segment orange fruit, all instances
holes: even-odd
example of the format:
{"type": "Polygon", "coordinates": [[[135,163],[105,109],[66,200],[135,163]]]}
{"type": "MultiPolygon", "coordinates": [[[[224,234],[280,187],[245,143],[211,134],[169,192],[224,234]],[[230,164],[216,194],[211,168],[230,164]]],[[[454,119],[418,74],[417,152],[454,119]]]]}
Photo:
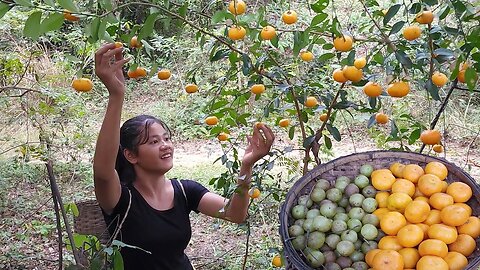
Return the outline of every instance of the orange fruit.
{"type": "Polygon", "coordinates": [[[465,234],[459,234],[456,240],[452,243],[448,245],[449,251],[453,251],[458,252],[462,254],[467,257],[471,255],[474,251],[476,247],[476,243],[474,238],[469,235],[465,234]]]}
{"type": "Polygon", "coordinates": [[[386,208],[387,206],[387,200],[390,194],[389,192],[385,191],[381,191],[376,193],[375,198],[377,202],[378,206],[378,208],[386,208]]]}
{"type": "Polygon", "coordinates": [[[457,228],[458,233],[461,234],[466,234],[471,236],[474,238],[476,238],[480,236],[480,220],[478,217],[474,216],[470,216],[464,224],[458,227],[457,228]]]}
{"type": "Polygon", "coordinates": [[[335,81],[337,82],[344,83],[348,81],[347,77],[346,79],[343,73],[342,69],[338,68],[339,69],[335,69],[332,76],[335,81]]]}
{"type": "Polygon", "coordinates": [[[115,48],[119,48],[123,47],[123,44],[120,42],[116,42],[114,43],[115,47],[115,48]]]}
{"type": "Polygon", "coordinates": [[[308,51],[304,51],[300,53],[300,58],[304,61],[308,62],[314,59],[314,56],[312,52],[308,51]]]}
{"type": "Polygon", "coordinates": [[[427,217],[423,222],[424,223],[431,226],[431,225],[436,224],[437,224],[441,223],[441,219],[440,212],[441,214],[440,210],[435,209],[431,209],[427,217]]]}
{"type": "MultiPolygon", "coordinates": [[[[454,204],[453,197],[445,193],[440,192],[432,195],[431,196],[429,199],[429,203],[432,207],[436,209],[441,210],[447,206],[452,205],[454,204]]],[[[441,181],[445,183],[447,182],[441,181]]]]}
{"type": "Polygon", "coordinates": [[[375,121],[379,124],[384,124],[388,123],[389,118],[388,117],[386,114],[382,113],[377,113],[375,116],[375,121]]]}
{"type": "Polygon", "coordinates": [[[468,205],[464,203],[454,203],[454,205],[459,206],[463,208],[467,211],[468,215],[471,216],[472,214],[472,208],[468,205]]]}
{"type": "Polygon", "coordinates": [[[460,226],[466,223],[469,217],[470,217],[470,213],[464,208],[458,205],[454,204],[453,205],[449,205],[445,207],[441,210],[441,219],[444,224],[451,226],[460,226]]]}
{"type": "Polygon", "coordinates": [[[391,84],[387,87],[387,91],[390,96],[395,97],[403,97],[407,95],[410,91],[410,87],[408,82],[401,81],[399,82],[395,82],[391,84]]]}
{"type": "Polygon", "coordinates": [[[275,255],[272,260],[272,266],[277,267],[277,268],[283,266],[283,264],[282,259],[280,255],[275,255]]]}
{"type": "Polygon", "coordinates": [[[162,80],[166,80],[170,78],[171,77],[171,73],[169,69],[160,69],[162,70],[158,71],[157,75],[158,79],[162,80]]]}
{"type": "Polygon", "coordinates": [[[336,50],[344,52],[349,51],[352,49],[353,45],[353,40],[351,36],[343,35],[345,36],[337,37],[335,38],[333,43],[336,50]]]}
{"type": "Polygon", "coordinates": [[[345,66],[342,71],[345,78],[353,82],[358,82],[362,79],[363,73],[361,69],[357,69],[356,67],[352,66],[345,66]]]}
{"type": "Polygon", "coordinates": [[[437,130],[425,130],[421,133],[420,138],[421,142],[427,145],[432,145],[439,144],[442,138],[442,137],[441,133],[437,130]]]}
{"type": "Polygon", "coordinates": [[[282,21],[286,24],[293,24],[297,22],[297,13],[294,11],[292,10],[288,10],[282,14],[282,21]]]}
{"type": "Polygon", "coordinates": [[[435,72],[432,76],[431,78],[433,83],[434,84],[439,87],[441,87],[445,85],[448,81],[448,79],[446,75],[440,72],[435,72]]]}
{"type": "Polygon", "coordinates": [[[231,0],[228,7],[229,12],[236,15],[240,15],[246,12],[246,3],[242,0],[231,0]]]}
{"type": "MultiPolygon", "coordinates": [[[[421,193],[421,190],[420,192],[417,186],[414,194],[413,197],[413,198],[424,197],[425,197],[423,193],[421,193]]],[[[428,203],[428,199],[427,197],[427,201],[428,203]]]]}
{"type": "Polygon", "coordinates": [[[432,12],[428,10],[426,10],[417,14],[416,19],[417,22],[421,24],[429,24],[433,22],[434,16],[432,12]]]}
{"type": "Polygon", "coordinates": [[[414,247],[416,246],[422,242],[424,238],[424,233],[421,227],[418,226],[414,224],[408,224],[400,229],[397,234],[397,238],[399,243],[404,247],[414,247]]]}
{"type": "Polygon", "coordinates": [[[390,165],[389,169],[395,177],[399,178],[403,178],[403,170],[405,166],[404,164],[397,162],[395,162],[390,165]]]}
{"type": "Polygon", "coordinates": [[[403,247],[400,243],[398,237],[396,236],[383,236],[378,243],[378,248],[382,250],[394,250],[398,251],[402,249],[403,247]]]}
{"type": "Polygon", "coordinates": [[[443,181],[442,182],[442,191],[440,192],[445,193],[446,193],[446,189],[447,190],[449,184],[447,183],[449,182],[443,181]]]}
{"type": "Polygon", "coordinates": [[[276,32],[275,28],[269,25],[264,27],[263,27],[260,33],[260,36],[262,40],[271,40],[276,37],[276,32]]]}
{"type": "Polygon", "coordinates": [[[140,77],[144,77],[147,76],[147,72],[145,68],[139,67],[136,71],[138,76],[140,77]]]}
{"type": "Polygon", "coordinates": [[[328,120],[328,114],[326,113],[324,113],[319,116],[321,117],[319,117],[322,122],[324,122],[328,120]]]}
{"type": "Polygon", "coordinates": [[[432,149],[434,152],[439,153],[443,153],[444,151],[444,149],[442,145],[438,144],[437,144],[433,146],[432,149]]]}
{"type": "Polygon", "coordinates": [[[229,137],[230,136],[226,133],[222,132],[218,134],[217,139],[220,141],[226,141],[229,137]]]}
{"type": "Polygon", "coordinates": [[[439,179],[436,175],[430,174],[423,174],[418,180],[418,181],[417,185],[419,189],[424,195],[428,197],[435,193],[441,192],[443,185],[441,182],[442,180],[439,179]]]}
{"type": "Polygon", "coordinates": [[[262,84],[256,84],[252,85],[251,89],[250,89],[252,93],[258,95],[264,93],[265,89],[265,86],[262,84]]]}
{"type": "Polygon", "coordinates": [[[246,31],[244,27],[240,26],[233,26],[229,28],[228,33],[228,37],[233,40],[240,40],[244,38],[246,34],[246,31]]]}
{"type": "Polygon", "coordinates": [[[428,239],[428,231],[429,225],[423,223],[422,223],[415,224],[421,228],[424,234],[424,239],[428,239]]]}
{"type": "Polygon", "coordinates": [[[423,241],[422,242],[418,247],[418,249],[420,256],[424,256],[428,255],[437,256],[442,258],[446,256],[448,253],[448,249],[447,245],[443,242],[437,239],[428,239],[423,241]]]}
{"type": "Polygon", "coordinates": [[[378,269],[399,270],[403,270],[404,266],[403,257],[397,251],[393,250],[381,250],[381,251],[377,253],[373,259],[373,269],[378,269]]]}
{"type": "Polygon", "coordinates": [[[313,96],[309,96],[305,101],[305,106],[310,108],[313,107],[317,106],[318,104],[318,103],[317,99],[313,96]]]}
{"type": "Polygon", "coordinates": [[[369,82],[364,86],[363,90],[366,95],[370,97],[377,97],[381,95],[383,90],[382,89],[382,88],[378,83],[374,82],[369,82]]]}
{"type": "Polygon", "coordinates": [[[260,190],[257,188],[252,187],[249,191],[249,194],[250,198],[254,199],[258,198],[261,194],[260,190]]]}
{"type": "Polygon", "coordinates": [[[465,81],[465,77],[466,69],[463,69],[459,71],[457,77],[458,81],[462,83],[465,83],[466,79],[465,81]]]}
{"type": "Polygon", "coordinates": [[[357,69],[361,69],[366,66],[366,64],[367,62],[365,57],[360,57],[362,58],[358,58],[354,60],[354,65],[357,69]]]}
{"type": "Polygon", "coordinates": [[[427,203],[428,205],[429,203],[429,198],[424,196],[419,196],[415,198],[414,201],[423,201],[427,203]]]}
{"type": "Polygon", "coordinates": [[[450,184],[449,185],[446,192],[446,193],[452,196],[455,202],[462,202],[460,203],[466,202],[471,198],[472,194],[472,189],[466,184],[462,182],[454,182],[450,184]]]}
{"type": "Polygon", "coordinates": [[[218,124],[219,120],[216,116],[210,116],[205,119],[205,123],[210,126],[212,126],[218,124]]]}
{"type": "Polygon", "coordinates": [[[142,43],[139,41],[137,36],[133,36],[130,41],[130,47],[135,48],[140,48],[142,47],[142,43]]]}
{"type": "Polygon", "coordinates": [[[279,122],[279,126],[282,127],[287,127],[289,125],[290,121],[289,119],[281,119],[279,122]]]}
{"type": "Polygon", "coordinates": [[[405,217],[400,213],[398,212],[389,212],[384,214],[380,220],[380,228],[388,235],[396,235],[399,230],[407,224],[405,217]]]}
{"type": "Polygon", "coordinates": [[[414,195],[415,191],[415,184],[412,183],[412,182],[405,179],[400,178],[396,180],[392,186],[392,193],[405,193],[411,197],[414,195]]]}
{"type": "Polygon", "coordinates": [[[406,220],[407,220],[412,223],[417,223],[424,222],[428,217],[430,213],[430,208],[429,204],[423,201],[418,201],[417,200],[410,202],[406,207],[404,213],[406,220]]]}
{"type": "Polygon", "coordinates": [[[403,34],[404,38],[408,40],[408,41],[412,41],[416,39],[420,36],[422,31],[421,30],[417,25],[410,25],[412,26],[408,26],[403,30],[403,34]]]}
{"type": "Polygon", "coordinates": [[[198,86],[194,84],[187,84],[185,87],[185,91],[188,93],[194,93],[198,91],[198,86]]]}
{"type": "Polygon", "coordinates": [[[434,224],[429,227],[427,232],[430,239],[436,239],[441,241],[445,243],[446,244],[450,244],[456,241],[458,234],[456,228],[454,227],[443,224],[434,224]]]}
{"type": "Polygon", "coordinates": [[[65,19],[69,21],[74,22],[80,20],[80,18],[72,14],[71,11],[65,9],[63,13],[64,20],[65,19]]]}
{"type": "Polygon", "coordinates": [[[429,174],[433,174],[437,176],[441,180],[447,179],[446,178],[448,174],[448,170],[446,166],[442,163],[441,162],[433,161],[434,162],[429,162],[425,167],[425,173],[429,174]]]}
{"type": "Polygon", "coordinates": [[[416,164],[407,164],[402,171],[402,178],[406,179],[414,183],[417,183],[419,178],[424,174],[424,172],[423,168],[416,164]]]}
{"type": "Polygon", "coordinates": [[[72,82],[72,88],[79,92],[88,92],[92,90],[93,88],[93,84],[91,80],[87,78],[81,78],[79,79],[74,79],[72,82]]]}
{"type": "Polygon", "coordinates": [[[365,255],[365,261],[369,266],[373,266],[373,258],[374,258],[376,254],[378,254],[381,250],[377,248],[378,249],[372,249],[368,251],[365,255]]]}
{"type": "Polygon", "coordinates": [[[465,269],[468,264],[468,259],[462,254],[458,252],[452,251],[450,252],[448,252],[447,256],[443,258],[447,263],[449,267],[449,270],[461,270],[465,269]]]}
{"type": "Polygon", "coordinates": [[[390,212],[388,208],[384,207],[386,208],[380,208],[376,209],[373,213],[375,215],[379,218],[380,221],[381,219],[384,215],[385,214],[389,212],[390,212]]]}
{"type": "Polygon", "coordinates": [[[404,213],[405,209],[406,208],[408,204],[412,202],[412,199],[408,194],[404,193],[393,193],[388,197],[387,202],[387,208],[392,211],[396,211],[402,213],[404,213]]]}
{"type": "Polygon", "coordinates": [[[415,268],[416,264],[420,258],[420,256],[418,250],[415,248],[402,248],[402,249],[398,251],[402,256],[404,261],[404,268],[407,269],[411,268],[415,268]]]}
{"type": "Polygon", "coordinates": [[[386,190],[390,190],[392,186],[396,179],[395,178],[391,172],[391,171],[387,169],[382,169],[384,170],[375,170],[371,175],[371,181],[373,186],[378,190],[382,191],[386,190]]]}
{"type": "Polygon", "coordinates": [[[434,270],[432,269],[439,270],[449,270],[449,267],[445,260],[440,257],[427,255],[428,256],[422,256],[417,263],[416,268],[418,270],[434,270]]]}

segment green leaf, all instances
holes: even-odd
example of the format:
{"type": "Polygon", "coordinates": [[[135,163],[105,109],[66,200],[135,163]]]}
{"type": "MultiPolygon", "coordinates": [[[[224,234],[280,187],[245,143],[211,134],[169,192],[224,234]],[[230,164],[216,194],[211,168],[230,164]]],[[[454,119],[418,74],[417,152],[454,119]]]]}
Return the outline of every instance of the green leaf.
{"type": "Polygon", "coordinates": [[[412,14],[417,14],[422,10],[422,6],[421,3],[418,2],[413,4],[412,5],[409,10],[409,13],[412,14]]]}
{"type": "Polygon", "coordinates": [[[330,138],[326,135],[324,135],[324,139],[325,145],[327,148],[327,149],[331,149],[332,147],[332,142],[330,138]]]}
{"type": "Polygon", "coordinates": [[[303,32],[297,31],[295,31],[294,34],[294,39],[293,54],[295,57],[298,56],[299,53],[302,48],[303,50],[304,44],[304,37],[303,32]]]}
{"type": "Polygon", "coordinates": [[[31,7],[34,5],[30,2],[32,1],[26,0],[14,0],[15,3],[21,6],[30,7],[31,7]]]}
{"type": "Polygon", "coordinates": [[[42,12],[40,11],[36,11],[30,15],[25,24],[23,31],[23,35],[24,35],[31,38],[35,40],[39,37],[41,28],[39,27],[42,14],[42,12]]]}
{"type": "Polygon", "coordinates": [[[104,9],[108,11],[112,11],[113,10],[113,6],[111,0],[99,0],[99,2],[100,6],[104,8],[104,9]]]}
{"type": "Polygon", "coordinates": [[[381,52],[380,51],[376,53],[373,57],[374,61],[380,64],[383,64],[384,62],[384,58],[381,52]]]}
{"type": "Polygon", "coordinates": [[[98,17],[94,19],[93,19],[90,26],[90,37],[91,37],[93,42],[96,42],[98,39],[98,31],[100,24],[100,18],[98,17]]]}
{"type": "Polygon", "coordinates": [[[478,78],[478,77],[475,71],[472,67],[468,67],[465,72],[465,81],[469,89],[469,90],[473,90],[475,88],[476,82],[478,78]]]}
{"type": "Polygon", "coordinates": [[[63,14],[59,13],[51,13],[50,15],[41,22],[41,32],[44,33],[57,30],[61,28],[63,24],[64,20],[63,14]]]}
{"type": "Polygon", "coordinates": [[[400,63],[407,68],[411,68],[413,65],[412,61],[410,59],[406,54],[404,51],[398,50],[396,51],[395,52],[395,56],[400,63]]]}
{"type": "Polygon", "coordinates": [[[389,36],[394,34],[401,30],[403,27],[405,23],[404,21],[399,21],[397,22],[393,25],[391,30],[389,34],[389,36]]]}
{"type": "Polygon", "coordinates": [[[216,24],[224,20],[226,16],[229,13],[225,10],[217,10],[213,15],[211,19],[211,23],[214,24],[216,24]]]}
{"type": "Polygon", "coordinates": [[[420,137],[421,133],[421,129],[417,129],[413,130],[409,136],[408,140],[409,144],[412,144],[416,142],[420,137]]]}
{"type": "Polygon", "coordinates": [[[55,7],[55,0],[47,0],[43,1],[46,2],[44,3],[52,7],[55,7]]]}
{"type": "Polygon", "coordinates": [[[315,135],[310,135],[312,136],[308,136],[303,143],[303,147],[305,148],[309,147],[311,143],[315,140],[315,135]]]}
{"type": "Polygon", "coordinates": [[[391,123],[391,127],[390,136],[394,138],[398,138],[398,128],[395,122],[395,121],[392,120],[391,123]]]}
{"type": "Polygon", "coordinates": [[[75,5],[73,1],[69,0],[58,0],[58,4],[59,3],[62,8],[63,6],[63,8],[73,12],[74,11],[78,11],[78,9],[76,5],[75,5]]]}
{"type": "Polygon", "coordinates": [[[312,27],[319,24],[320,23],[324,21],[328,18],[328,15],[324,13],[319,13],[321,14],[318,14],[313,18],[311,22],[310,27],[312,27]]]}
{"type": "Polygon", "coordinates": [[[179,9],[178,14],[183,18],[185,18],[188,10],[188,2],[186,2],[186,3],[182,5],[179,9]]]}
{"type": "Polygon", "coordinates": [[[11,6],[7,4],[3,3],[0,3],[0,19],[10,10],[11,6]]]}
{"type": "Polygon", "coordinates": [[[295,132],[295,127],[293,126],[292,125],[289,129],[288,135],[290,140],[293,140],[295,132]]]}
{"type": "Polygon", "coordinates": [[[317,58],[317,61],[322,62],[324,62],[335,57],[335,54],[333,53],[326,53],[322,55],[317,58]]]}
{"type": "Polygon", "coordinates": [[[119,250],[116,250],[113,255],[113,270],[124,270],[124,264],[123,259],[119,250]]]}
{"type": "Polygon", "coordinates": [[[426,82],[425,86],[428,92],[433,99],[438,101],[440,100],[439,91],[438,87],[432,83],[431,79],[430,79],[426,82]]]}
{"type": "Polygon", "coordinates": [[[339,37],[337,36],[342,36],[340,24],[337,17],[335,17],[332,22],[332,28],[331,30],[334,35],[334,36],[339,37]]]}
{"type": "Polygon", "coordinates": [[[140,30],[138,37],[140,40],[144,39],[152,34],[155,22],[159,14],[160,13],[153,13],[149,15],[145,21],[145,22],[140,30]]]}
{"type": "Polygon", "coordinates": [[[436,55],[448,57],[453,57],[454,55],[453,51],[448,49],[443,48],[439,48],[435,50],[434,49],[434,54],[436,55]]]}
{"type": "Polygon", "coordinates": [[[246,75],[250,74],[250,73],[252,69],[252,65],[250,57],[247,54],[243,53],[242,56],[243,65],[242,66],[242,71],[243,75],[248,76],[246,75]]]}
{"type": "Polygon", "coordinates": [[[424,3],[430,6],[433,6],[438,4],[438,1],[436,0],[423,0],[423,4],[424,3]]]}
{"type": "Polygon", "coordinates": [[[226,106],[229,102],[225,100],[221,100],[219,101],[218,101],[211,105],[210,110],[212,110],[213,111],[225,106],[225,104],[226,106]]]}
{"type": "Polygon", "coordinates": [[[327,126],[326,124],[327,129],[334,138],[337,141],[341,141],[341,137],[340,133],[337,128],[328,123],[327,126]]]}
{"type": "Polygon", "coordinates": [[[373,114],[369,119],[367,123],[367,128],[371,128],[376,122],[375,118],[375,114],[373,114]]]}
{"type": "Polygon", "coordinates": [[[369,99],[369,104],[372,109],[376,108],[377,104],[377,98],[375,97],[371,97],[367,98],[369,99]]]}
{"type": "Polygon", "coordinates": [[[211,63],[212,62],[217,61],[225,58],[230,55],[231,51],[228,49],[222,49],[218,51],[210,58],[211,63]]]}
{"type": "Polygon", "coordinates": [[[310,5],[311,9],[317,13],[319,13],[323,12],[324,9],[328,7],[329,3],[329,0],[318,0],[317,2],[310,5]]]}
{"type": "Polygon", "coordinates": [[[450,6],[448,5],[444,5],[443,8],[442,7],[438,13],[439,19],[440,20],[442,20],[446,18],[450,12],[450,6]]]}
{"type": "Polygon", "coordinates": [[[384,17],[383,22],[384,25],[387,25],[390,20],[397,14],[401,6],[401,4],[398,4],[391,6],[384,17]]]}

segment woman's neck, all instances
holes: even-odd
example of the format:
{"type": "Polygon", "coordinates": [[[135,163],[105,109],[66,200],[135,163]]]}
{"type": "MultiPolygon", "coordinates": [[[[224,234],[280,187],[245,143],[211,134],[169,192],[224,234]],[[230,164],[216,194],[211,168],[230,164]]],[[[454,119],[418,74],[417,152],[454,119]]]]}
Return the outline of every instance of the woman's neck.
{"type": "Polygon", "coordinates": [[[167,180],[164,174],[160,174],[162,175],[136,171],[136,179],[133,184],[136,189],[140,191],[144,195],[149,196],[154,196],[160,194],[160,192],[165,190],[165,186],[167,182],[167,180]]]}

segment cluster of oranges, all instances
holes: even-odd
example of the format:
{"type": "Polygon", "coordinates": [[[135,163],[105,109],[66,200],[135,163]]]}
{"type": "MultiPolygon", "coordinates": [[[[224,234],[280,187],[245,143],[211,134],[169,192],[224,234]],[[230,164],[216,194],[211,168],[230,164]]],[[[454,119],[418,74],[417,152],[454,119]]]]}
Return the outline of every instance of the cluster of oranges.
{"type": "Polygon", "coordinates": [[[441,162],[430,162],[423,168],[416,164],[402,164],[397,162],[392,164],[389,169],[379,169],[372,172],[371,179],[372,185],[379,191],[375,197],[379,208],[373,213],[380,219],[380,228],[386,235],[379,240],[377,248],[369,251],[365,257],[366,263],[374,269],[386,269],[395,270],[399,269],[438,270],[455,270],[464,269],[468,263],[467,257],[471,255],[476,247],[475,238],[480,237],[480,219],[472,214],[472,208],[465,203],[472,197],[472,189],[466,184],[462,182],[454,182],[450,184],[445,181],[448,174],[448,168],[441,162]]]}

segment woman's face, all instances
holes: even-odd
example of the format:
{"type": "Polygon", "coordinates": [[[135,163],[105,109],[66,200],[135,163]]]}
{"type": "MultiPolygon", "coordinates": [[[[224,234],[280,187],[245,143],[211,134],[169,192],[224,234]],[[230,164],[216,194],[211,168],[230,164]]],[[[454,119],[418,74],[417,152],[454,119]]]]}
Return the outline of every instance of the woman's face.
{"type": "Polygon", "coordinates": [[[138,150],[136,157],[136,165],[141,166],[145,170],[149,171],[153,171],[164,174],[170,170],[173,166],[173,154],[174,150],[172,142],[168,131],[164,129],[161,125],[157,123],[153,123],[149,128],[148,133],[149,136],[146,143],[139,145],[138,150]]]}

